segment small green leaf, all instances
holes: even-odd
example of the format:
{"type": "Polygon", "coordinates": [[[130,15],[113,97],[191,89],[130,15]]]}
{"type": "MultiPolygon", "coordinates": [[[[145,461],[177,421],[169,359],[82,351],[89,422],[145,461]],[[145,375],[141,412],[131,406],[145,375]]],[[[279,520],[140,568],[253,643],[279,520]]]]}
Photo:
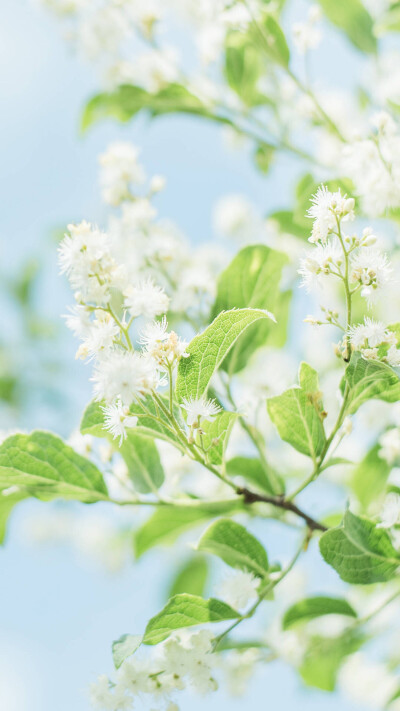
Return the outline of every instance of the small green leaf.
{"type": "Polygon", "coordinates": [[[143,640],[143,644],[154,645],[166,639],[174,630],[210,622],[219,622],[227,620],[236,619],[240,616],[238,612],[222,601],[212,598],[206,600],[198,596],[184,593],[177,595],[170,599],[164,609],[148,622],[143,640]]]}
{"type": "Polygon", "coordinates": [[[363,403],[371,399],[379,399],[390,403],[397,402],[400,398],[400,380],[396,373],[387,365],[378,361],[369,361],[364,359],[360,353],[354,353],[346,370],[342,385],[343,392],[346,384],[348,385],[347,414],[352,414],[356,412],[363,403]]]}
{"type": "Polygon", "coordinates": [[[282,626],[285,631],[297,623],[311,620],[324,615],[337,614],[353,617],[357,617],[357,613],[353,609],[346,600],[339,598],[334,598],[323,596],[315,596],[299,601],[288,609],[283,617],[282,626]]]}
{"type": "Polygon", "coordinates": [[[259,170],[264,174],[268,173],[274,158],[276,151],[276,147],[270,144],[263,142],[257,146],[255,151],[254,156],[255,163],[259,170]]]}
{"type": "Polygon", "coordinates": [[[128,467],[128,474],[138,492],[143,493],[157,492],[163,483],[165,478],[164,472],[156,445],[153,440],[149,438],[137,433],[136,428],[127,431],[127,437],[123,442],[120,448],[120,453],[128,467]]]}
{"type": "Polygon", "coordinates": [[[318,385],[318,377],[316,371],[307,364],[302,362],[299,372],[299,387],[294,387],[275,397],[268,399],[267,404],[269,416],[277,428],[281,438],[290,444],[298,451],[314,458],[320,455],[325,445],[326,440],[323,422],[323,410],[320,391],[318,385]]]}
{"type": "Polygon", "coordinates": [[[338,637],[326,638],[319,636],[315,636],[310,639],[308,649],[299,670],[301,676],[304,682],[309,686],[331,692],[335,690],[338,671],[347,656],[356,652],[363,644],[367,638],[358,630],[349,630],[338,637]]]}
{"type": "Polygon", "coordinates": [[[245,527],[229,519],[221,519],[211,524],[203,534],[198,543],[197,548],[198,550],[216,555],[226,563],[232,567],[251,572],[262,578],[268,574],[269,567],[267,554],[263,546],[253,535],[249,533],[245,527]]]}
{"type": "Polygon", "coordinates": [[[284,484],[279,474],[267,463],[264,467],[259,459],[240,456],[238,456],[231,459],[226,462],[226,472],[230,477],[239,476],[249,482],[260,491],[272,495],[284,493],[284,484]]]}
{"type": "Polygon", "coordinates": [[[263,48],[274,61],[286,68],[288,68],[290,59],[290,53],[284,33],[277,21],[269,14],[262,20],[262,33],[265,39],[263,44],[263,48]]]}
{"type": "Polygon", "coordinates": [[[134,548],[137,559],[154,546],[162,544],[171,544],[186,531],[219,515],[226,514],[242,508],[242,503],[239,498],[227,503],[204,504],[200,501],[193,500],[193,505],[182,506],[163,506],[159,508],[150,517],[134,534],[134,548]]]}
{"type": "Polygon", "coordinates": [[[372,502],[377,502],[385,493],[386,483],[391,470],[391,467],[386,460],[379,456],[380,447],[377,443],[369,451],[355,469],[352,477],[351,486],[361,504],[366,510],[372,502]]]}
{"type": "Polygon", "coordinates": [[[377,45],[376,38],[374,34],[373,20],[368,12],[360,0],[345,0],[345,2],[337,2],[337,0],[319,0],[319,3],[329,20],[340,29],[344,31],[353,45],[362,51],[368,53],[372,53],[376,52],[377,45]]]}
{"type": "Polygon", "coordinates": [[[201,555],[195,555],[185,562],[176,575],[171,586],[168,597],[172,597],[181,593],[186,593],[201,596],[204,594],[208,573],[208,568],[207,561],[201,555]]]}
{"type": "MultiPolygon", "coordinates": [[[[246,247],[239,252],[220,276],[218,280],[216,300],[212,310],[213,319],[220,312],[235,308],[247,308],[268,309],[272,311],[279,311],[278,327],[284,330],[284,341],[288,318],[288,303],[284,303],[285,309],[281,309],[283,296],[279,288],[283,268],[287,261],[287,256],[264,245],[254,245],[246,247]]],[[[243,335],[239,337],[223,364],[223,368],[232,374],[244,368],[256,349],[269,343],[277,329],[277,325],[267,321],[260,321],[249,327],[243,335]]]]}
{"type": "Polygon", "coordinates": [[[246,34],[242,32],[229,32],[227,39],[225,54],[225,75],[230,88],[237,93],[244,103],[250,106],[258,104],[260,95],[257,89],[257,82],[262,72],[262,66],[260,54],[257,49],[246,34]]]}
{"type": "Polygon", "coordinates": [[[87,459],[78,454],[58,437],[45,431],[35,431],[28,435],[22,434],[14,435],[6,439],[0,447],[0,488],[6,488],[14,485],[20,487],[29,495],[41,498],[57,498],[74,499],[88,503],[108,499],[108,493],[102,475],[95,465],[87,459]]]}
{"type": "Polygon", "coordinates": [[[112,651],[113,661],[116,669],[119,669],[125,660],[132,655],[138,649],[142,642],[143,638],[141,635],[134,635],[126,634],[121,636],[118,640],[114,641],[112,645],[112,651]]]}
{"type": "Polygon", "coordinates": [[[339,527],[329,530],[320,537],[320,550],[325,561],[335,569],[344,581],[355,584],[367,584],[379,582],[384,582],[393,578],[400,563],[400,556],[393,547],[389,536],[386,531],[367,519],[356,516],[347,510],[342,523],[339,527]]]}
{"type": "Polygon", "coordinates": [[[2,492],[0,492],[0,545],[4,543],[6,537],[8,522],[9,517],[15,505],[26,498],[27,498],[27,494],[21,493],[18,491],[14,493],[5,494],[2,492]]]}
{"type": "Polygon", "coordinates": [[[206,421],[202,423],[202,442],[207,454],[209,461],[213,464],[221,464],[224,459],[225,451],[233,425],[237,419],[238,414],[230,411],[223,411],[218,414],[210,421],[206,421]]]}
{"type": "Polygon", "coordinates": [[[179,364],[176,386],[176,396],[181,403],[184,398],[200,398],[206,393],[210,380],[236,341],[250,325],[260,319],[273,319],[272,315],[264,310],[247,308],[227,311],[219,314],[205,331],[193,339],[186,350],[189,354],[189,357],[182,359],[179,364]]]}

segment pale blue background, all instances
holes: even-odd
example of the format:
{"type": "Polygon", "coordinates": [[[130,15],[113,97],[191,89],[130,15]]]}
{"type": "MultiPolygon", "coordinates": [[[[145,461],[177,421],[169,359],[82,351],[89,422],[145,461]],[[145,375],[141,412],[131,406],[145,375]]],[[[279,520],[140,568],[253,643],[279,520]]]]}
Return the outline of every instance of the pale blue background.
{"type": "MultiPolygon", "coordinates": [[[[165,173],[169,186],[159,200],[160,212],[177,221],[195,242],[210,238],[211,206],[218,196],[231,192],[244,192],[263,210],[286,204],[297,168],[285,157],[267,180],[258,177],[243,153],[231,154],[224,149],[219,129],[188,118],[166,118],[149,127],[143,119],[126,128],[111,124],[96,127],[85,139],[78,138],[78,116],[84,101],[97,88],[93,72],[74,58],[61,40],[55,23],[25,0],[2,0],[0,11],[0,118],[1,154],[0,173],[2,204],[0,219],[2,240],[1,261],[3,273],[16,268],[26,256],[44,249],[47,256],[38,294],[39,311],[57,321],[70,301],[69,291],[57,272],[55,242],[50,239],[51,230],[84,218],[101,223],[103,214],[97,184],[97,156],[111,138],[128,137],[140,145],[148,173],[165,173]]],[[[98,673],[111,669],[110,642],[125,631],[138,632],[163,601],[163,587],[168,579],[168,558],[156,552],[130,568],[121,576],[113,578],[81,565],[68,547],[42,548],[25,546],[19,533],[24,517],[33,510],[39,512],[44,505],[35,501],[21,504],[12,521],[7,545],[0,553],[0,708],[5,711],[88,711],[87,684],[98,673]]],[[[351,710],[354,706],[322,693],[302,690],[296,677],[281,665],[273,665],[257,675],[246,700],[233,701],[220,693],[204,700],[187,699],[181,703],[183,711],[202,709],[264,709],[269,708],[292,711],[351,710]]],[[[91,395],[85,366],[74,361],[75,342],[63,328],[62,357],[66,367],[63,385],[68,403],[57,411],[47,403],[38,401],[23,418],[4,421],[0,426],[49,427],[65,435],[77,424],[78,414],[91,395]]],[[[319,72],[330,81],[340,77],[340,67],[348,69],[349,50],[337,37],[329,48],[329,57],[335,56],[334,65],[321,51],[319,72]]],[[[264,530],[257,529],[274,557],[289,555],[290,538],[280,539],[282,529],[271,527],[265,539],[264,530]]],[[[23,354],[23,368],[34,374],[48,354],[43,346],[42,351],[23,354]]],[[[16,330],[11,311],[3,311],[1,318],[2,332],[13,336],[16,330]]],[[[318,581],[320,589],[337,578],[324,567],[324,578],[318,581]]],[[[359,59],[351,53],[354,68],[359,59]]]]}

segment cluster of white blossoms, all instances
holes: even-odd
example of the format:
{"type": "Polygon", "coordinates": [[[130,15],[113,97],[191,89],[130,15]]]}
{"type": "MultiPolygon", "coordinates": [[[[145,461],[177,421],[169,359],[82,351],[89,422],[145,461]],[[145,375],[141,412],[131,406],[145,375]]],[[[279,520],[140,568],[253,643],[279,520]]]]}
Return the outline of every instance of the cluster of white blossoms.
{"type": "Polygon", "coordinates": [[[356,192],[362,200],[363,211],[369,216],[381,216],[387,209],[400,207],[400,134],[399,127],[387,112],[382,111],[371,118],[373,132],[368,136],[359,138],[347,144],[343,149],[342,171],[353,180],[356,192]]]}
{"type": "MultiPolygon", "coordinates": [[[[333,277],[341,282],[344,287],[349,308],[352,296],[358,292],[366,300],[368,307],[372,307],[382,297],[385,287],[393,280],[393,269],[386,254],[376,247],[377,238],[370,227],[365,228],[360,236],[356,234],[347,234],[344,230],[346,223],[354,219],[355,200],[342,195],[341,191],[332,192],[322,185],[312,199],[312,206],[307,213],[313,220],[312,234],[309,239],[315,246],[300,261],[299,273],[302,277],[302,284],[309,290],[315,286],[326,286],[326,280],[333,277]]],[[[353,351],[360,351],[364,359],[384,361],[393,367],[400,367],[400,352],[396,329],[369,318],[365,318],[363,323],[353,324],[349,322],[341,325],[337,310],[323,307],[324,321],[310,315],[305,320],[313,325],[331,324],[341,328],[345,334],[345,342],[351,344],[353,351]]]]}
{"type": "Polygon", "coordinates": [[[138,699],[149,701],[153,708],[164,708],[168,711],[178,711],[178,707],[172,700],[175,693],[190,688],[201,695],[217,689],[217,683],[213,675],[213,666],[215,662],[213,651],[214,636],[207,629],[192,633],[187,632],[174,635],[156,647],[154,654],[149,657],[133,656],[125,660],[116,674],[115,680],[111,681],[104,675],[100,676],[96,682],[91,685],[90,696],[92,706],[100,711],[128,711],[133,708],[138,699]]]}
{"type": "Polygon", "coordinates": [[[292,30],[294,43],[301,54],[305,54],[310,50],[317,48],[321,41],[322,35],[319,25],[322,18],[322,13],[320,7],[314,5],[309,8],[307,20],[304,22],[298,22],[293,25],[292,30]]]}

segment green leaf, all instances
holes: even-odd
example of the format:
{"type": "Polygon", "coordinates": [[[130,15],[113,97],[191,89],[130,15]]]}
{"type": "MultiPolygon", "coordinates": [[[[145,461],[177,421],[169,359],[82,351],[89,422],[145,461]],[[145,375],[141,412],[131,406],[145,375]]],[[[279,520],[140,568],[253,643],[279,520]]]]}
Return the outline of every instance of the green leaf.
{"type": "Polygon", "coordinates": [[[290,52],[283,31],[277,21],[270,15],[266,15],[262,21],[262,32],[265,39],[263,44],[263,48],[269,55],[271,59],[286,68],[288,68],[290,59],[290,52]]]}
{"type": "Polygon", "coordinates": [[[200,398],[206,393],[210,380],[236,341],[249,326],[260,319],[273,319],[272,315],[265,310],[247,308],[226,311],[219,314],[205,331],[193,339],[186,350],[189,354],[189,357],[182,359],[179,364],[176,386],[176,393],[179,403],[185,398],[200,398]]]}
{"type": "Polygon", "coordinates": [[[217,556],[230,566],[236,568],[251,572],[262,578],[268,574],[269,567],[267,554],[263,546],[253,535],[249,533],[245,527],[229,519],[221,519],[211,524],[203,534],[198,542],[197,549],[201,551],[210,553],[217,556]]]}
{"type": "Polygon", "coordinates": [[[228,503],[224,502],[212,504],[194,500],[192,505],[166,506],[159,507],[150,518],[134,533],[134,548],[137,559],[154,546],[162,544],[171,544],[181,535],[195,526],[219,515],[226,514],[242,508],[242,501],[238,498],[228,503]]]}
{"type": "Polygon", "coordinates": [[[377,46],[376,38],[374,35],[372,18],[360,0],[347,0],[344,2],[337,2],[337,0],[319,0],[319,3],[327,17],[332,23],[345,32],[352,44],[362,51],[368,53],[375,53],[377,46]]]}
{"type": "Polygon", "coordinates": [[[269,214],[269,219],[275,221],[280,232],[295,236],[303,240],[307,240],[310,235],[310,225],[304,226],[303,221],[298,222],[295,217],[293,211],[287,210],[278,210],[269,214]]]}
{"type": "Polygon", "coordinates": [[[74,499],[88,503],[108,499],[108,493],[102,475],[95,465],[87,459],[78,454],[58,437],[45,431],[35,431],[28,435],[22,434],[14,435],[6,439],[0,447],[0,489],[15,485],[22,488],[27,494],[37,497],[74,499]]]}
{"type": "Polygon", "coordinates": [[[335,569],[344,581],[355,584],[367,584],[379,582],[384,582],[393,578],[400,563],[400,556],[393,547],[388,533],[383,528],[377,528],[375,524],[367,519],[356,516],[347,510],[341,525],[324,533],[320,540],[320,550],[325,561],[335,569]]]}
{"type": "Polygon", "coordinates": [[[172,113],[184,113],[192,114],[230,125],[233,123],[228,119],[214,115],[202,102],[198,97],[193,94],[185,87],[179,84],[173,83],[152,94],[139,86],[127,85],[119,86],[114,92],[98,94],[91,99],[86,106],[81,121],[81,127],[84,132],[97,121],[109,118],[113,118],[122,122],[128,121],[141,111],[145,111],[152,117],[172,113]]]}
{"type": "Polygon", "coordinates": [[[112,645],[112,651],[113,661],[116,669],[119,669],[125,660],[133,654],[138,649],[142,642],[143,638],[141,635],[134,635],[126,634],[121,636],[118,640],[114,641],[112,645]]]}
{"type": "MultiPolygon", "coordinates": [[[[237,308],[247,308],[268,309],[272,311],[278,310],[282,303],[282,294],[279,289],[283,268],[287,261],[287,256],[264,245],[247,246],[239,252],[220,276],[218,280],[216,300],[212,310],[212,318],[222,311],[237,308]]],[[[250,357],[257,348],[267,344],[270,338],[278,327],[271,322],[263,321],[253,325],[240,337],[223,363],[223,367],[231,373],[237,372],[246,366],[250,357]]],[[[282,311],[278,320],[281,327],[286,331],[287,321],[287,313],[282,311]]]]}
{"type": "Polygon", "coordinates": [[[363,358],[360,353],[354,353],[346,370],[342,384],[342,392],[347,382],[348,390],[348,395],[346,412],[349,414],[355,413],[362,404],[371,399],[379,399],[390,403],[397,402],[400,398],[400,380],[396,373],[387,365],[378,361],[368,361],[363,358]]]}
{"type": "Polygon", "coordinates": [[[314,459],[320,455],[325,445],[326,440],[323,423],[323,408],[318,383],[318,376],[315,370],[305,363],[301,363],[299,373],[299,379],[300,387],[294,387],[275,397],[268,399],[267,404],[269,416],[277,428],[281,438],[290,444],[298,451],[309,456],[314,459]]]}
{"type": "Polygon", "coordinates": [[[254,160],[257,167],[263,174],[267,174],[269,171],[275,155],[276,151],[276,146],[264,142],[258,145],[254,153],[254,160]]]}
{"type": "Polygon", "coordinates": [[[168,597],[172,597],[177,594],[184,593],[201,596],[204,594],[208,573],[208,568],[207,561],[202,556],[196,555],[185,562],[176,575],[171,586],[168,597]]]}
{"type": "Polygon", "coordinates": [[[237,419],[238,414],[230,411],[223,411],[218,414],[210,421],[203,422],[201,428],[203,432],[202,439],[203,445],[207,453],[209,461],[213,464],[221,464],[224,459],[225,451],[233,425],[237,419]]]}
{"type": "Polygon", "coordinates": [[[262,101],[262,97],[257,89],[257,82],[262,72],[262,64],[260,54],[254,44],[244,32],[229,32],[227,39],[225,54],[225,75],[230,88],[237,93],[244,103],[250,106],[255,105],[262,101]]]}
{"type": "Polygon", "coordinates": [[[123,442],[119,450],[121,455],[128,466],[128,474],[134,485],[136,490],[141,493],[156,493],[163,483],[165,479],[164,471],[161,462],[157,448],[153,440],[149,438],[137,433],[136,428],[127,431],[127,437],[123,442]]]}
{"type": "Polygon", "coordinates": [[[377,443],[369,451],[355,469],[352,478],[351,485],[353,490],[364,509],[368,509],[369,505],[378,501],[385,493],[386,483],[391,470],[391,467],[386,460],[379,456],[380,447],[377,443]]]}
{"type": "Polygon", "coordinates": [[[285,631],[297,623],[311,620],[324,615],[335,614],[343,615],[353,617],[357,617],[357,613],[353,609],[346,600],[339,598],[334,598],[323,596],[315,596],[299,601],[288,609],[283,617],[282,626],[285,631]]]}
{"type": "Polygon", "coordinates": [[[226,471],[229,476],[239,476],[249,482],[261,492],[274,495],[284,492],[284,484],[279,474],[267,463],[264,467],[259,459],[238,456],[231,459],[226,462],[226,471]]]}
{"type": "Polygon", "coordinates": [[[6,537],[8,521],[10,515],[15,505],[26,498],[27,498],[27,495],[18,491],[14,493],[4,494],[4,492],[0,492],[0,544],[4,543],[6,537]]]}
{"type": "Polygon", "coordinates": [[[219,622],[227,620],[236,619],[240,616],[238,612],[222,601],[212,598],[206,600],[198,596],[184,593],[177,595],[170,599],[164,609],[148,622],[143,640],[143,644],[154,645],[166,639],[174,630],[211,622],[219,622]]]}
{"type": "Polygon", "coordinates": [[[309,686],[330,692],[334,691],[338,672],[343,662],[347,656],[356,652],[362,645],[366,641],[366,637],[359,630],[349,630],[339,637],[329,638],[324,638],[320,636],[315,636],[310,639],[308,649],[299,670],[301,676],[304,682],[309,686]]]}

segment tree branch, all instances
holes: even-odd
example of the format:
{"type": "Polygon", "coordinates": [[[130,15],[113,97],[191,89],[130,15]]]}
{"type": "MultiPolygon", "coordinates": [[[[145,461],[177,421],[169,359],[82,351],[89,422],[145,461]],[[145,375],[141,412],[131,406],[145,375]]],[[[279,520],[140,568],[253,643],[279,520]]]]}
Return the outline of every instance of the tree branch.
{"type": "Polygon", "coordinates": [[[324,532],[328,530],[328,528],[316,520],[311,517],[303,511],[291,501],[284,498],[284,496],[269,496],[256,493],[251,491],[245,487],[238,487],[235,492],[244,498],[244,502],[247,504],[257,503],[258,502],[270,504],[274,506],[293,513],[304,520],[311,531],[318,530],[324,532]]]}

